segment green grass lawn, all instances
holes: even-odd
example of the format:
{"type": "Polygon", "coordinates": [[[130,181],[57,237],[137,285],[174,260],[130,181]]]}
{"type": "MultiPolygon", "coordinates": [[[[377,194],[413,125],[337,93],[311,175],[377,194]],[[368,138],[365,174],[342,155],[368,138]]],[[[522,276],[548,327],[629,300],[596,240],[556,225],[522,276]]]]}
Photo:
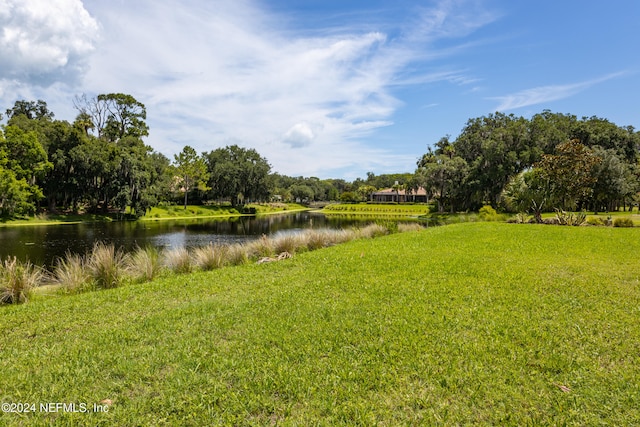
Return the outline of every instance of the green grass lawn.
{"type": "MultiPolygon", "coordinates": [[[[159,206],[153,207],[141,220],[148,220],[171,219],[216,217],[235,216],[240,215],[242,212],[230,205],[187,205],[186,209],[181,205],[172,205],[168,206],[159,206]]],[[[274,203],[266,203],[262,204],[248,204],[245,208],[254,208],[256,214],[263,214],[283,212],[289,212],[295,210],[301,210],[308,209],[303,206],[296,204],[274,203]]]]}
{"type": "Polygon", "coordinates": [[[325,206],[320,212],[327,214],[347,214],[370,215],[387,216],[385,215],[398,216],[414,216],[423,215],[429,212],[429,207],[425,204],[376,204],[368,203],[348,204],[337,203],[325,206]]]}
{"type": "Polygon", "coordinates": [[[149,283],[70,296],[48,298],[0,308],[3,330],[0,336],[0,402],[36,404],[36,413],[0,413],[0,425],[320,425],[640,425],[640,230],[603,227],[571,227],[484,223],[466,223],[357,241],[294,256],[293,260],[225,268],[209,272],[167,276],[149,283]],[[106,413],[43,412],[38,405],[52,402],[96,404],[107,399],[112,402],[106,413]]]}

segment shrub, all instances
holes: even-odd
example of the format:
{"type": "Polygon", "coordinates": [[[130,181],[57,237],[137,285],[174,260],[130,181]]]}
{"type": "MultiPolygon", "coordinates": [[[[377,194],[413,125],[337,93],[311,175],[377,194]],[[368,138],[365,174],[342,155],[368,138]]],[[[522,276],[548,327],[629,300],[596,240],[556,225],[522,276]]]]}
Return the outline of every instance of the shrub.
{"type": "Polygon", "coordinates": [[[7,258],[4,262],[0,263],[0,303],[10,304],[14,304],[26,302],[30,296],[32,289],[40,285],[47,275],[42,268],[35,266],[29,262],[24,263],[19,261],[15,256],[12,258],[7,258]]]}
{"type": "Polygon", "coordinates": [[[634,225],[633,221],[629,218],[616,218],[613,222],[613,226],[616,227],[634,227],[634,225]]]}
{"type": "Polygon", "coordinates": [[[58,259],[52,275],[52,282],[60,286],[60,290],[67,293],[75,293],[90,290],[93,286],[90,273],[89,274],[86,258],[68,251],[64,258],[58,259]]]}
{"type": "Polygon", "coordinates": [[[189,273],[193,270],[193,266],[191,256],[186,248],[182,247],[164,252],[164,263],[169,269],[175,273],[189,273]]]}
{"type": "Polygon", "coordinates": [[[575,226],[579,226],[586,222],[586,215],[585,211],[576,213],[571,212],[567,212],[563,210],[555,209],[556,213],[556,217],[558,224],[562,225],[575,226]]]}
{"type": "Polygon", "coordinates": [[[607,225],[604,219],[603,219],[599,217],[589,217],[586,222],[591,225],[598,226],[602,226],[607,225]]]}
{"type": "Polygon", "coordinates": [[[478,216],[481,221],[499,221],[503,219],[492,206],[486,205],[479,209],[478,216]]]}
{"type": "Polygon", "coordinates": [[[97,288],[102,288],[107,289],[120,286],[126,278],[126,270],[128,263],[127,261],[128,257],[121,249],[116,250],[114,245],[109,245],[99,242],[94,245],[88,264],[90,274],[94,281],[97,288]]]}
{"type": "Polygon", "coordinates": [[[152,281],[161,272],[162,268],[160,253],[155,247],[137,248],[129,258],[128,269],[135,280],[142,281],[152,281]]]}

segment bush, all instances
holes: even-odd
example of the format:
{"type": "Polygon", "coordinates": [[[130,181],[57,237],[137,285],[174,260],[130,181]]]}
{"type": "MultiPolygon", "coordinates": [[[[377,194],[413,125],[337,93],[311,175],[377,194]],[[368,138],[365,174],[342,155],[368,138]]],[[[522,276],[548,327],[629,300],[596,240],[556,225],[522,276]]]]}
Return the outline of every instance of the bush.
{"type": "Polygon", "coordinates": [[[599,217],[589,217],[586,222],[590,225],[597,226],[603,226],[607,225],[604,219],[603,219],[599,217]]]}
{"type": "Polygon", "coordinates": [[[572,213],[574,212],[567,212],[563,210],[556,209],[556,217],[558,224],[562,225],[575,226],[580,226],[586,222],[586,213],[584,212],[572,213]]]}
{"type": "Polygon", "coordinates": [[[486,205],[481,208],[480,208],[478,216],[481,221],[498,221],[502,219],[501,217],[494,208],[488,205],[486,205]]]}
{"type": "Polygon", "coordinates": [[[613,222],[613,226],[616,227],[634,227],[634,225],[633,221],[629,218],[616,218],[613,222]]]}

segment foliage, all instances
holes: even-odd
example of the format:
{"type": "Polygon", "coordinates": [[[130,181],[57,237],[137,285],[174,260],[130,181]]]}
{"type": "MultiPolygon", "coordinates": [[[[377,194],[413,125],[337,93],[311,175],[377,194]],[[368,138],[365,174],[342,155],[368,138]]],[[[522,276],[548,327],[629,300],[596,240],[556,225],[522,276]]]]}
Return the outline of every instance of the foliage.
{"type": "Polygon", "coordinates": [[[567,212],[563,210],[556,209],[556,217],[558,224],[562,225],[575,226],[579,226],[584,224],[587,218],[585,211],[575,213],[573,212],[567,212]]]}
{"type": "Polygon", "coordinates": [[[543,178],[547,180],[551,193],[562,209],[569,208],[574,208],[580,205],[593,194],[593,185],[596,181],[591,170],[602,161],[595,156],[592,150],[580,143],[577,138],[560,144],[556,148],[556,154],[543,155],[542,159],[537,165],[543,178]]]}
{"type": "Polygon", "coordinates": [[[447,210],[454,212],[463,207],[463,201],[464,195],[461,191],[465,182],[468,178],[469,170],[467,162],[463,158],[455,156],[454,158],[449,145],[445,149],[450,155],[440,154],[428,154],[423,157],[415,174],[414,187],[420,186],[426,189],[427,193],[436,199],[438,203],[438,211],[443,212],[447,210]]]}
{"type": "Polygon", "coordinates": [[[233,206],[240,205],[249,202],[264,201],[268,199],[268,177],[271,167],[265,158],[260,156],[256,150],[242,148],[236,145],[217,149],[203,154],[209,178],[208,185],[211,189],[209,196],[212,200],[229,199],[233,206]]]}
{"type": "Polygon", "coordinates": [[[613,221],[613,226],[616,227],[634,227],[634,224],[632,219],[628,218],[615,218],[613,221]]]}
{"type": "Polygon", "coordinates": [[[184,193],[184,209],[187,209],[188,194],[193,188],[197,188],[203,191],[207,189],[206,184],[210,174],[207,171],[207,167],[203,158],[199,156],[193,148],[189,146],[185,146],[179,154],[174,155],[175,163],[175,172],[179,180],[178,183],[184,193]]]}

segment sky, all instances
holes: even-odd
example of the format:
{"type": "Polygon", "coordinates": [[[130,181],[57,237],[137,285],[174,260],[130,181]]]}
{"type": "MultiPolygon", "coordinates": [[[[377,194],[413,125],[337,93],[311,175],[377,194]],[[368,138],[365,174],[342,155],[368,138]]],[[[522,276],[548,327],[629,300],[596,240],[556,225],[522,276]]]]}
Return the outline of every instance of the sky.
{"type": "Polygon", "coordinates": [[[150,133],[145,142],[171,159],[188,144],[201,153],[233,144],[256,150],[272,164],[272,171],[291,176],[352,179],[374,174],[413,172],[420,157],[443,136],[457,137],[469,119],[500,112],[528,118],[547,109],[554,112],[605,118],[620,126],[640,126],[640,3],[636,0],[521,0],[184,0],[0,0],[0,112],[12,107],[16,100],[45,100],[56,119],[73,121],[77,113],[73,106],[74,96],[126,92],[145,105],[150,133]]]}

